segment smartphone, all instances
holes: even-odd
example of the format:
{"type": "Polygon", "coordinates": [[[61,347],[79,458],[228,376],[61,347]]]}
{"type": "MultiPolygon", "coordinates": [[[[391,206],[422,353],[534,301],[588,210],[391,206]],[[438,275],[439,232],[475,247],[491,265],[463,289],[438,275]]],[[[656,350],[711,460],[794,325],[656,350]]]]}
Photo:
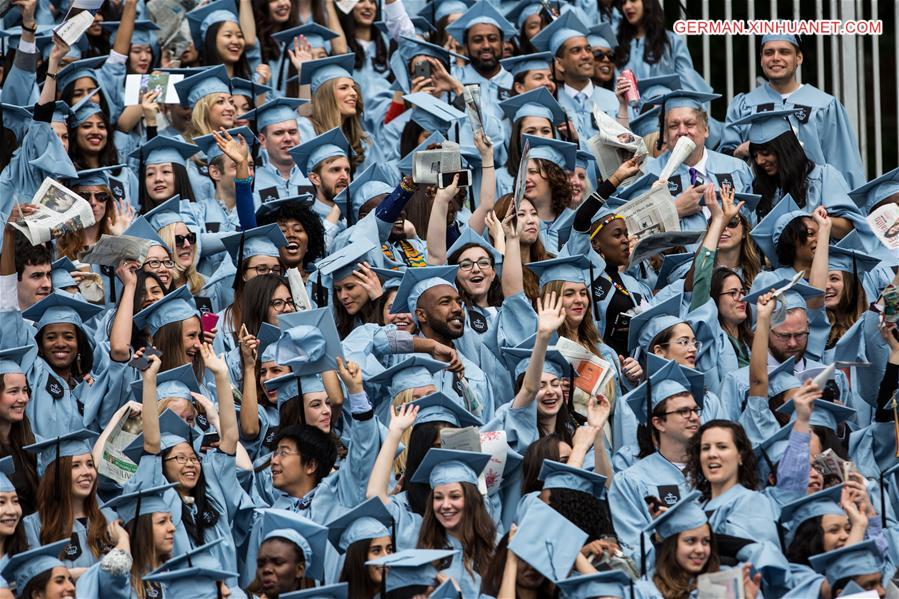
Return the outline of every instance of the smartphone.
{"type": "Polygon", "coordinates": [[[645,496],[644,499],[651,513],[658,509],[663,505],[660,499],[654,496],[645,496]]]}
{"type": "Polygon", "coordinates": [[[159,350],[152,346],[146,348],[141,356],[132,358],[129,362],[128,365],[140,371],[145,371],[149,366],[149,356],[162,356],[162,354],[159,350]]]}
{"type": "Polygon", "coordinates": [[[204,333],[210,332],[215,329],[217,323],[219,319],[219,315],[212,313],[203,313],[201,316],[201,323],[202,329],[204,333]]]}
{"type": "Polygon", "coordinates": [[[416,78],[421,77],[426,79],[431,77],[431,64],[425,60],[421,60],[414,65],[413,70],[413,79],[416,78]]]}
{"type": "Polygon", "coordinates": [[[464,170],[460,171],[439,173],[438,188],[445,188],[452,184],[454,178],[457,174],[459,176],[457,186],[461,188],[464,187],[469,187],[471,184],[471,170],[464,170]]]}
{"type": "Polygon", "coordinates": [[[205,433],[203,438],[202,445],[206,447],[220,442],[220,436],[218,432],[212,431],[214,432],[205,433]]]}

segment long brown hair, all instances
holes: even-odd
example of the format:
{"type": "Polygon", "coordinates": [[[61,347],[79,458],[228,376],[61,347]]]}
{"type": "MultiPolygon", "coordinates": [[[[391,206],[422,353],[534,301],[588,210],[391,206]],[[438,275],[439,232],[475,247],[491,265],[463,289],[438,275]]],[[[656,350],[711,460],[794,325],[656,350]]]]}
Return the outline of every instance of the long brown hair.
{"type": "Polygon", "coordinates": [[[562,167],[548,160],[539,158],[535,159],[540,175],[548,181],[551,193],[551,207],[557,218],[565,209],[570,207],[572,201],[573,193],[569,177],[562,167]]]}
{"type": "MultiPolygon", "coordinates": [[[[540,292],[539,279],[530,269],[525,267],[523,273],[524,292],[531,301],[535,302],[540,292]]],[[[538,232],[538,236],[535,242],[529,246],[528,257],[529,262],[536,262],[548,259],[552,257],[546,251],[538,232]]],[[[513,199],[513,194],[507,194],[498,199],[495,205],[495,213],[500,220],[507,214],[513,199]]],[[[532,203],[528,200],[524,199],[521,201],[526,201],[532,203]]]]}
{"type": "MultiPolygon", "coordinates": [[[[460,483],[463,493],[465,514],[461,521],[461,542],[465,567],[470,572],[475,571],[481,574],[485,573],[494,553],[496,529],[492,519],[484,505],[484,500],[476,486],[465,482],[460,483]]],[[[446,531],[436,518],[433,507],[434,493],[433,488],[429,493],[417,544],[418,548],[442,549],[449,546],[446,531]]]]}
{"type": "MultiPolygon", "coordinates": [[[[558,331],[560,336],[565,337],[576,342],[595,355],[602,358],[602,356],[597,348],[603,342],[594,321],[592,309],[592,298],[590,298],[590,289],[587,285],[588,293],[588,302],[585,315],[577,329],[571,330],[566,322],[563,322],[558,331]]],[[[565,282],[556,280],[546,283],[539,294],[542,296],[555,292],[557,297],[561,297],[565,282]]]]}
{"type": "Polygon", "coordinates": [[[348,596],[360,599],[371,599],[379,593],[380,589],[372,580],[368,568],[365,564],[368,559],[368,555],[372,539],[365,539],[350,544],[346,552],[343,566],[339,578],[339,582],[348,582],[348,596]]]}
{"type": "MultiPolygon", "coordinates": [[[[490,596],[499,596],[499,593],[508,556],[509,533],[507,532],[500,540],[497,544],[495,554],[482,578],[481,585],[481,592],[490,596]]],[[[545,578],[536,592],[536,597],[555,597],[554,586],[551,580],[545,578]]]]}
{"type": "MultiPolygon", "coordinates": [[[[72,534],[74,519],[72,501],[72,469],[73,457],[65,456],[50,463],[43,476],[37,490],[37,511],[41,524],[39,540],[42,546],[56,541],[69,539],[72,534]]],[[[84,500],[84,510],[87,516],[87,536],[88,548],[95,557],[100,557],[109,547],[114,545],[107,531],[108,524],[98,505],[96,494],[96,479],[90,493],[84,500]]]]}
{"type": "MultiPolygon", "coordinates": [[[[76,260],[79,253],[83,251],[85,246],[83,229],[67,233],[58,239],[56,245],[58,256],[64,256],[72,260],[76,260]]],[[[115,224],[115,213],[113,209],[113,202],[115,201],[107,185],[97,186],[102,187],[105,193],[109,194],[109,198],[106,202],[104,214],[99,223],[99,233],[108,235],[111,234],[111,226],[115,224]]],[[[75,188],[76,193],[81,193],[75,188]]]]}
{"type": "MultiPolygon", "coordinates": [[[[23,415],[23,420],[11,423],[7,440],[0,439],[0,458],[12,455],[15,468],[15,473],[9,477],[16,488],[23,511],[23,516],[32,513],[36,508],[36,493],[40,480],[37,474],[36,458],[34,454],[22,448],[36,442],[27,415],[23,415]]],[[[5,389],[5,374],[0,376],[0,395],[5,389]]]]}
{"type": "MultiPolygon", "coordinates": [[[[653,583],[665,599],[688,599],[692,590],[696,588],[696,582],[695,578],[683,570],[676,560],[676,555],[679,536],[683,533],[671,536],[664,540],[658,547],[653,583]]],[[[709,557],[701,573],[716,572],[720,569],[720,563],[715,535],[710,526],[711,548],[709,557]]]]}
{"type": "Polygon", "coordinates": [[[365,151],[364,140],[372,141],[362,125],[362,116],[364,112],[364,100],[359,84],[353,81],[353,85],[357,95],[356,114],[346,119],[340,114],[334,92],[338,79],[328,80],[316,90],[313,99],[311,121],[317,135],[339,126],[349,142],[353,155],[350,163],[354,169],[362,164],[365,159],[365,151]]]}
{"type": "Polygon", "coordinates": [[[145,541],[154,538],[153,523],[152,519],[155,514],[146,514],[138,516],[129,526],[132,541],[131,546],[131,553],[133,560],[131,571],[131,586],[140,599],[145,599],[145,590],[143,582],[143,577],[169,559],[170,555],[157,555],[155,543],[145,541]],[[139,538],[144,542],[133,542],[139,538]]]}
{"type": "Polygon", "coordinates": [[[197,380],[202,382],[205,369],[205,365],[199,352],[191,361],[182,348],[183,320],[178,322],[166,324],[159,328],[153,336],[153,344],[162,354],[160,372],[164,372],[181,366],[188,363],[192,364],[197,380]]]}
{"type": "Polygon", "coordinates": [[[843,287],[836,309],[826,309],[827,315],[831,328],[826,347],[833,347],[836,343],[861,316],[867,308],[867,301],[865,292],[858,278],[845,271],[838,271],[842,279],[843,287]],[[855,299],[855,306],[852,305],[853,294],[855,299]]]}
{"type": "MultiPolygon", "coordinates": [[[[283,286],[289,290],[288,283],[279,275],[268,274],[256,276],[242,284],[239,292],[235,290],[234,302],[226,308],[224,316],[227,323],[229,323],[236,339],[242,325],[246,325],[248,332],[252,335],[256,336],[266,319],[272,296],[279,287],[283,286]]],[[[245,273],[249,259],[245,259],[240,269],[245,273]]],[[[242,279],[243,273],[239,272],[234,276],[242,279]]]]}
{"type": "Polygon", "coordinates": [[[716,419],[703,424],[690,440],[688,448],[688,458],[685,473],[693,488],[700,491],[704,500],[711,499],[711,485],[702,472],[700,456],[702,444],[702,436],[706,431],[716,428],[730,430],[732,440],[739,453],[738,484],[754,491],[758,485],[757,460],[751,444],[743,428],[740,424],[727,420],[716,419]]]}
{"type": "MultiPolygon", "coordinates": [[[[717,305],[721,297],[726,279],[732,276],[737,277],[742,288],[748,288],[748,286],[737,272],[727,267],[719,266],[713,271],[710,286],[710,295],[717,305]]],[[[749,314],[737,327],[737,339],[744,344],[751,348],[753,337],[749,314]]]]}
{"type": "Polygon", "coordinates": [[[741,212],[738,216],[743,230],[743,236],[740,245],[740,251],[739,262],[742,272],[742,280],[747,288],[750,288],[755,278],[762,269],[762,258],[758,248],[749,233],[751,227],[749,222],[741,212]]]}

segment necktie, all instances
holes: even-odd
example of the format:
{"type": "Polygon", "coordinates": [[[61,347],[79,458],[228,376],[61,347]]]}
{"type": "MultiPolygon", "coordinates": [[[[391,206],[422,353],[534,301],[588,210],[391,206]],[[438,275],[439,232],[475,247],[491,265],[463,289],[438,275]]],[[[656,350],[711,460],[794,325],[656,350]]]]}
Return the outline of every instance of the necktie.
{"type": "Polygon", "coordinates": [[[587,96],[582,92],[578,92],[575,97],[576,102],[578,106],[581,110],[586,110],[587,96]]]}

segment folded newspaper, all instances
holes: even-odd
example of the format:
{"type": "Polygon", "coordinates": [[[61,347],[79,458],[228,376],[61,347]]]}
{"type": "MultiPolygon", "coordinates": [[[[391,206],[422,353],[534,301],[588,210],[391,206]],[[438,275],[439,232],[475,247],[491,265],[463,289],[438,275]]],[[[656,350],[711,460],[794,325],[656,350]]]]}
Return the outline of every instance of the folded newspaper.
{"type": "Polygon", "coordinates": [[[604,112],[595,107],[593,114],[599,131],[587,141],[588,148],[594,156],[602,179],[608,179],[623,162],[633,157],[641,159],[648,154],[645,143],[641,137],[636,135],[604,112]]]}
{"type": "Polygon", "coordinates": [[[576,375],[574,381],[575,391],[573,395],[573,403],[576,411],[586,416],[586,406],[589,398],[602,392],[610,380],[613,374],[612,365],[607,361],[600,358],[579,344],[561,336],[553,348],[558,350],[573,367],[576,375]]]}
{"type": "Polygon", "coordinates": [[[153,22],[159,27],[157,38],[160,47],[169,50],[173,59],[178,61],[181,55],[192,42],[185,17],[186,13],[198,6],[200,2],[196,0],[150,0],[145,4],[153,22]]]}
{"type": "Polygon", "coordinates": [[[657,233],[646,236],[640,240],[631,255],[630,260],[630,267],[656,255],[663,251],[680,246],[687,246],[695,244],[702,240],[706,231],[670,231],[672,232],[657,233]]]}
{"type": "Polygon", "coordinates": [[[838,478],[841,482],[845,482],[849,478],[849,474],[855,470],[854,466],[851,461],[844,460],[834,453],[832,449],[828,449],[814,457],[813,465],[818,472],[825,478],[831,476],[838,478]]]}
{"type": "Polygon", "coordinates": [[[141,418],[140,414],[132,414],[125,418],[121,418],[113,428],[105,443],[101,460],[98,466],[98,472],[114,481],[119,485],[123,485],[136,473],[137,465],[125,455],[124,451],[142,432],[141,418]]]}
{"type": "Polygon", "coordinates": [[[682,137],[677,140],[674,148],[671,150],[669,158],[658,177],[659,181],[667,181],[670,177],[692,153],[695,149],[696,145],[689,137],[682,137]]]}
{"type": "Polygon", "coordinates": [[[745,595],[743,580],[742,568],[736,567],[723,570],[717,572],[700,575],[697,581],[697,587],[698,599],[744,599],[745,595]]]}
{"type": "Polygon", "coordinates": [[[680,222],[674,201],[666,185],[658,185],[652,187],[642,194],[631,200],[617,210],[617,214],[624,218],[630,235],[635,235],[640,240],[654,234],[676,231],[680,231],[680,222]]]}
{"type": "Polygon", "coordinates": [[[94,21],[94,15],[99,11],[103,4],[103,0],[75,0],[69,9],[62,22],[54,27],[53,32],[68,45],[73,46],[91,26],[94,21]]]}
{"type": "Polygon", "coordinates": [[[417,151],[413,161],[413,180],[418,184],[438,185],[439,173],[453,172],[462,170],[461,165],[461,151],[459,145],[453,142],[443,142],[440,149],[417,151]]]}
{"type": "Polygon", "coordinates": [[[81,261],[90,264],[97,264],[103,266],[116,267],[122,260],[133,260],[143,265],[153,242],[142,238],[124,235],[107,235],[103,234],[97,243],[80,257],[81,261]]]}
{"type": "Polygon", "coordinates": [[[476,84],[464,85],[463,92],[463,96],[465,104],[465,109],[472,130],[475,134],[479,131],[483,131],[483,121],[480,109],[480,86],[476,84]]]}
{"type": "Polygon", "coordinates": [[[65,187],[53,179],[48,177],[43,182],[30,203],[37,208],[36,212],[11,224],[28,238],[32,245],[39,245],[67,234],[82,230],[95,224],[93,212],[89,203],[73,191],[65,187]]]}
{"type": "Polygon", "coordinates": [[[312,309],[312,304],[307,291],[305,284],[299,271],[297,268],[291,268],[287,270],[287,276],[290,287],[291,295],[295,303],[295,307],[296,311],[307,311],[312,309]]]}
{"type": "Polygon", "coordinates": [[[869,214],[866,218],[867,222],[877,238],[883,245],[892,250],[899,249],[899,205],[888,203],[878,208],[869,214]]]}

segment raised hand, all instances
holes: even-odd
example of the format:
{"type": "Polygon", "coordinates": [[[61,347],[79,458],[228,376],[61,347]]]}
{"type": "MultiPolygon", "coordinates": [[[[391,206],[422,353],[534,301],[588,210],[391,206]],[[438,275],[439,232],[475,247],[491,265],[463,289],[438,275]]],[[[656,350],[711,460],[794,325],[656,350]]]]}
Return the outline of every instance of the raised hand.
{"type": "Polygon", "coordinates": [[[587,404],[587,420],[590,425],[598,430],[602,430],[607,422],[611,412],[612,404],[605,395],[601,393],[589,398],[587,404]]]}
{"type": "Polygon", "coordinates": [[[542,298],[537,298],[537,309],[538,317],[537,330],[538,334],[548,336],[557,331],[565,321],[566,314],[562,304],[562,300],[561,296],[557,296],[555,292],[551,292],[542,298]]]}
{"type": "Polygon", "coordinates": [[[342,358],[338,357],[336,359],[338,374],[350,393],[359,393],[363,391],[362,378],[362,371],[358,364],[354,362],[344,362],[342,358]]]}
{"type": "Polygon", "coordinates": [[[148,125],[155,126],[156,122],[156,118],[160,110],[159,101],[162,92],[154,90],[146,93],[142,96],[140,105],[143,117],[147,122],[148,125]]]}
{"type": "Polygon", "coordinates": [[[313,60],[312,48],[311,45],[305,36],[301,35],[294,38],[292,46],[288,45],[287,51],[289,58],[295,69],[299,72],[303,63],[313,60]]]}
{"type": "Polygon", "coordinates": [[[237,164],[247,163],[249,159],[249,148],[243,136],[239,134],[236,139],[222,127],[219,132],[213,130],[211,133],[219,148],[228,157],[237,164]]]}
{"type": "Polygon", "coordinates": [[[133,260],[123,260],[119,262],[115,272],[118,278],[122,281],[123,285],[127,287],[136,285],[137,278],[136,275],[136,271],[140,268],[140,264],[133,260]]]}
{"type": "Polygon", "coordinates": [[[228,375],[228,367],[222,355],[217,355],[214,351],[210,343],[202,343],[200,349],[201,355],[206,368],[211,371],[214,375],[228,375]]]}
{"type": "Polygon", "coordinates": [[[742,201],[735,203],[735,191],[733,185],[723,185],[720,192],[722,200],[721,208],[726,223],[739,216],[740,211],[744,206],[746,202],[742,201]]]}
{"type": "Polygon", "coordinates": [[[250,334],[247,329],[245,324],[242,324],[238,339],[242,361],[245,366],[254,366],[257,359],[257,352],[259,344],[258,338],[250,334]]]}
{"type": "Polygon", "coordinates": [[[596,437],[600,429],[587,423],[577,428],[574,434],[572,444],[572,449],[578,449],[585,451],[592,447],[596,439],[596,437]]]}
{"type": "Polygon", "coordinates": [[[829,216],[826,209],[822,206],[819,206],[813,211],[812,216],[813,220],[818,224],[819,230],[819,235],[826,233],[829,235],[832,227],[832,220],[829,216]]]}
{"type": "Polygon", "coordinates": [[[773,289],[772,292],[767,293],[760,296],[756,303],[757,313],[757,321],[761,321],[763,320],[770,323],[770,320],[776,305],[776,302],[773,297],[773,289]]]}
{"type": "Polygon", "coordinates": [[[109,227],[112,235],[122,235],[134,220],[135,216],[135,212],[133,207],[126,199],[113,199],[113,217],[109,227]]]}
{"type": "Polygon", "coordinates": [[[419,407],[408,403],[398,406],[391,406],[391,417],[388,430],[401,433],[412,427],[419,412],[419,407]]]}
{"type": "Polygon", "coordinates": [[[362,288],[367,292],[369,299],[373,301],[379,299],[383,294],[383,290],[382,285],[378,276],[371,268],[367,262],[363,262],[353,273],[353,277],[362,288]]]}
{"type": "Polygon", "coordinates": [[[639,362],[635,359],[631,357],[626,357],[619,355],[619,359],[621,370],[624,375],[629,381],[634,382],[641,380],[643,378],[644,372],[639,362]]]}
{"type": "Polygon", "coordinates": [[[431,350],[431,355],[434,359],[449,363],[447,370],[453,372],[464,373],[464,366],[461,361],[456,350],[448,346],[436,342],[431,350]]]}

